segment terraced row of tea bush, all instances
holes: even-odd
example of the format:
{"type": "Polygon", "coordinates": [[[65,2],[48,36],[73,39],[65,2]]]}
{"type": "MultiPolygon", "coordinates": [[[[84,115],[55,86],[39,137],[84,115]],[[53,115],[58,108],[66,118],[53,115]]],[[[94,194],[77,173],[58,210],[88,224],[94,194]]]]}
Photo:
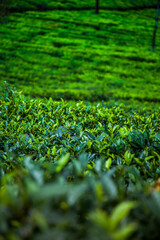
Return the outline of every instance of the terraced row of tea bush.
{"type": "MultiPolygon", "coordinates": [[[[37,10],[47,10],[64,9],[62,10],[69,9],[90,9],[95,7],[95,0],[91,0],[85,1],[86,0],[79,1],[75,0],[69,1],[57,0],[59,1],[51,0],[15,0],[0,0],[0,5],[1,9],[6,8],[10,11],[16,11],[37,10]]],[[[132,1],[128,0],[124,1],[118,0],[113,1],[105,0],[104,1],[100,1],[100,8],[103,9],[105,8],[110,9],[119,9],[123,10],[131,8],[139,8],[156,7],[157,5],[157,1],[155,0],[150,1],[148,0],[142,0],[132,1]]]]}
{"type": "Polygon", "coordinates": [[[156,45],[156,52],[151,52],[152,35],[155,22],[155,9],[148,9],[140,11],[128,11],[124,12],[116,11],[101,11],[100,15],[95,15],[93,11],[57,11],[16,13],[8,17],[8,22],[2,24],[0,31],[1,44],[0,49],[0,69],[1,81],[6,81],[15,86],[25,94],[34,97],[52,97],[57,100],[61,98],[93,101],[115,99],[136,99],[142,101],[159,101],[160,84],[159,83],[160,76],[159,71],[160,67],[159,63],[160,37],[160,31],[157,32],[156,45]]]}
{"type": "Polygon", "coordinates": [[[87,239],[97,240],[154,239],[159,239],[160,211],[160,203],[159,182],[156,182],[160,174],[160,108],[133,108],[122,105],[113,107],[102,104],[87,104],[80,102],[69,104],[63,100],[58,104],[51,99],[47,100],[27,100],[22,94],[12,90],[7,90],[0,101],[0,223],[0,240],[29,239],[40,240],[46,239],[81,240],[87,239]]]}

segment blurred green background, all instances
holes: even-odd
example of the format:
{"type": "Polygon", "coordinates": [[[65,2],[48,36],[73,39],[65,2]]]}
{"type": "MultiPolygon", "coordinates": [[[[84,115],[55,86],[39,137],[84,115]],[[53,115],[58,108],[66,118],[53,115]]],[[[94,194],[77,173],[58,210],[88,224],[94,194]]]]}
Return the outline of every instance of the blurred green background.
{"type": "Polygon", "coordinates": [[[150,1],[146,0],[136,1],[129,0],[125,1],[121,1],[117,0],[113,1],[105,0],[100,2],[100,10],[99,14],[95,14],[95,1],[81,1],[73,0],[69,1],[33,0],[20,1],[9,0],[7,1],[1,0],[0,4],[1,10],[0,43],[0,81],[7,81],[10,85],[22,90],[24,94],[33,97],[51,97],[56,100],[63,98],[68,100],[109,101],[125,101],[129,100],[160,102],[160,63],[159,59],[160,49],[160,32],[158,28],[156,39],[156,47],[154,52],[151,51],[153,34],[155,23],[157,0],[150,1]]]}

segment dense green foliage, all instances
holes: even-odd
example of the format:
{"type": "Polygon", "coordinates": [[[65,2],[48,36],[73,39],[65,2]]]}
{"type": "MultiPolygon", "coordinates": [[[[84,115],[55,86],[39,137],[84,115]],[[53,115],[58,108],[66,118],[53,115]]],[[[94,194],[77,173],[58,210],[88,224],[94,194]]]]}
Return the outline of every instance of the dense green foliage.
{"type": "Polygon", "coordinates": [[[0,236],[1,240],[36,239],[49,239],[98,240],[109,239],[114,240],[137,239],[159,239],[160,209],[160,193],[150,189],[151,184],[160,176],[160,121],[159,117],[160,109],[143,109],[130,108],[122,105],[113,107],[102,104],[94,105],[79,102],[72,104],[62,101],[56,104],[52,99],[46,100],[26,100],[24,96],[14,90],[3,89],[3,96],[0,101],[0,174],[1,180],[0,203],[0,236]]]}
{"type": "MultiPolygon", "coordinates": [[[[0,6],[4,6],[8,8],[11,11],[16,11],[37,10],[43,10],[68,9],[86,9],[95,8],[95,0],[83,0],[79,1],[75,0],[70,1],[56,0],[58,1],[52,0],[4,0],[0,0],[0,6]]],[[[135,8],[156,7],[157,3],[157,0],[151,0],[153,1],[145,0],[135,0],[137,1],[125,0],[126,1],[118,0],[111,1],[109,0],[102,0],[104,1],[100,1],[100,7],[101,9],[105,8],[110,9],[122,9],[135,8]]]]}
{"type": "Polygon", "coordinates": [[[64,99],[88,100],[93,101],[115,99],[132,99],[152,101],[160,101],[159,51],[160,31],[157,32],[156,49],[155,53],[151,52],[151,47],[153,28],[155,21],[155,10],[146,9],[148,10],[123,12],[117,11],[101,11],[100,15],[95,15],[93,11],[64,11],[32,12],[19,13],[11,15],[8,19],[8,23],[4,23],[1,27],[0,36],[1,40],[0,53],[0,69],[1,81],[5,80],[14,85],[26,95],[37,97],[52,97],[55,99],[66,98],[64,99]]]}
{"type": "Polygon", "coordinates": [[[155,8],[157,1],[139,0],[135,1],[129,0],[100,1],[100,15],[95,14],[95,1],[91,0],[87,1],[18,0],[0,0],[1,17],[0,36],[1,41],[0,50],[0,225],[0,240],[131,240],[160,240],[160,106],[160,76],[159,71],[160,31],[157,32],[156,45],[156,52],[151,52],[153,29],[155,22],[155,8]],[[3,85],[4,80],[10,83],[3,85]],[[16,86],[18,91],[11,87],[16,86]]]}

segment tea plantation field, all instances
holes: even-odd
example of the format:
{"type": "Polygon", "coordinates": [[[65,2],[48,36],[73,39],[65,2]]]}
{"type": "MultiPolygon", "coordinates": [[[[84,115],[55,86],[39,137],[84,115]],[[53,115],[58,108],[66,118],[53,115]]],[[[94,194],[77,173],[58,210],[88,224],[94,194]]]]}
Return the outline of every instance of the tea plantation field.
{"type": "MultiPolygon", "coordinates": [[[[93,9],[80,11],[76,10],[72,11],[66,10],[73,5],[65,3],[65,11],[60,10],[48,11],[31,11],[10,14],[1,25],[0,32],[1,43],[0,48],[0,71],[1,81],[7,81],[25,94],[34,97],[51,97],[56,100],[63,98],[69,100],[87,100],[92,101],[107,100],[124,100],[135,99],[141,101],[150,101],[159,102],[160,98],[160,64],[159,60],[160,42],[160,31],[157,32],[156,45],[155,53],[151,51],[152,38],[155,21],[156,9],[130,10],[126,11],[108,10],[100,9],[100,14],[96,15],[93,9]]],[[[142,7],[151,5],[146,1],[135,1],[142,7]]],[[[55,7],[62,1],[47,1],[55,7]]],[[[79,7],[84,4],[94,5],[87,1],[82,1],[79,7]]],[[[113,1],[118,6],[122,7],[123,3],[119,1],[113,1]]],[[[106,6],[112,7],[112,4],[108,5],[106,0],[106,6]]],[[[127,1],[126,6],[130,3],[132,6],[131,1],[127,1]]],[[[33,10],[30,5],[29,9],[33,10]]]]}
{"type": "Polygon", "coordinates": [[[95,1],[91,0],[85,1],[18,0],[0,0],[0,6],[4,13],[1,17],[0,30],[0,240],[153,240],[160,240],[160,88],[160,31],[157,32],[155,52],[151,51],[157,1],[140,0],[134,1],[128,0],[100,1],[100,13],[96,15],[94,9],[95,1]]]}

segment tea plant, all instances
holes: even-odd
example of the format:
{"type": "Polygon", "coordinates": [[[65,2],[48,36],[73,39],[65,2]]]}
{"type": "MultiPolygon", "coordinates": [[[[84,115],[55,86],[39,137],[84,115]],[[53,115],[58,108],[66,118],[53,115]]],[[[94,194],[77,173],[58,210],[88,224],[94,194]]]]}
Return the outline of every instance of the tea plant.
{"type": "Polygon", "coordinates": [[[39,100],[27,99],[19,92],[12,90],[8,90],[8,97],[0,99],[0,191],[0,238],[5,240],[20,239],[108,239],[118,240],[125,239],[159,239],[160,209],[160,195],[153,183],[158,179],[160,172],[160,121],[159,117],[160,109],[134,108],[122,105],[115,107],[100,103],[96,105],[79,102],[72,104],[61,100],[60,104],[51,100],[39,100]]]}

